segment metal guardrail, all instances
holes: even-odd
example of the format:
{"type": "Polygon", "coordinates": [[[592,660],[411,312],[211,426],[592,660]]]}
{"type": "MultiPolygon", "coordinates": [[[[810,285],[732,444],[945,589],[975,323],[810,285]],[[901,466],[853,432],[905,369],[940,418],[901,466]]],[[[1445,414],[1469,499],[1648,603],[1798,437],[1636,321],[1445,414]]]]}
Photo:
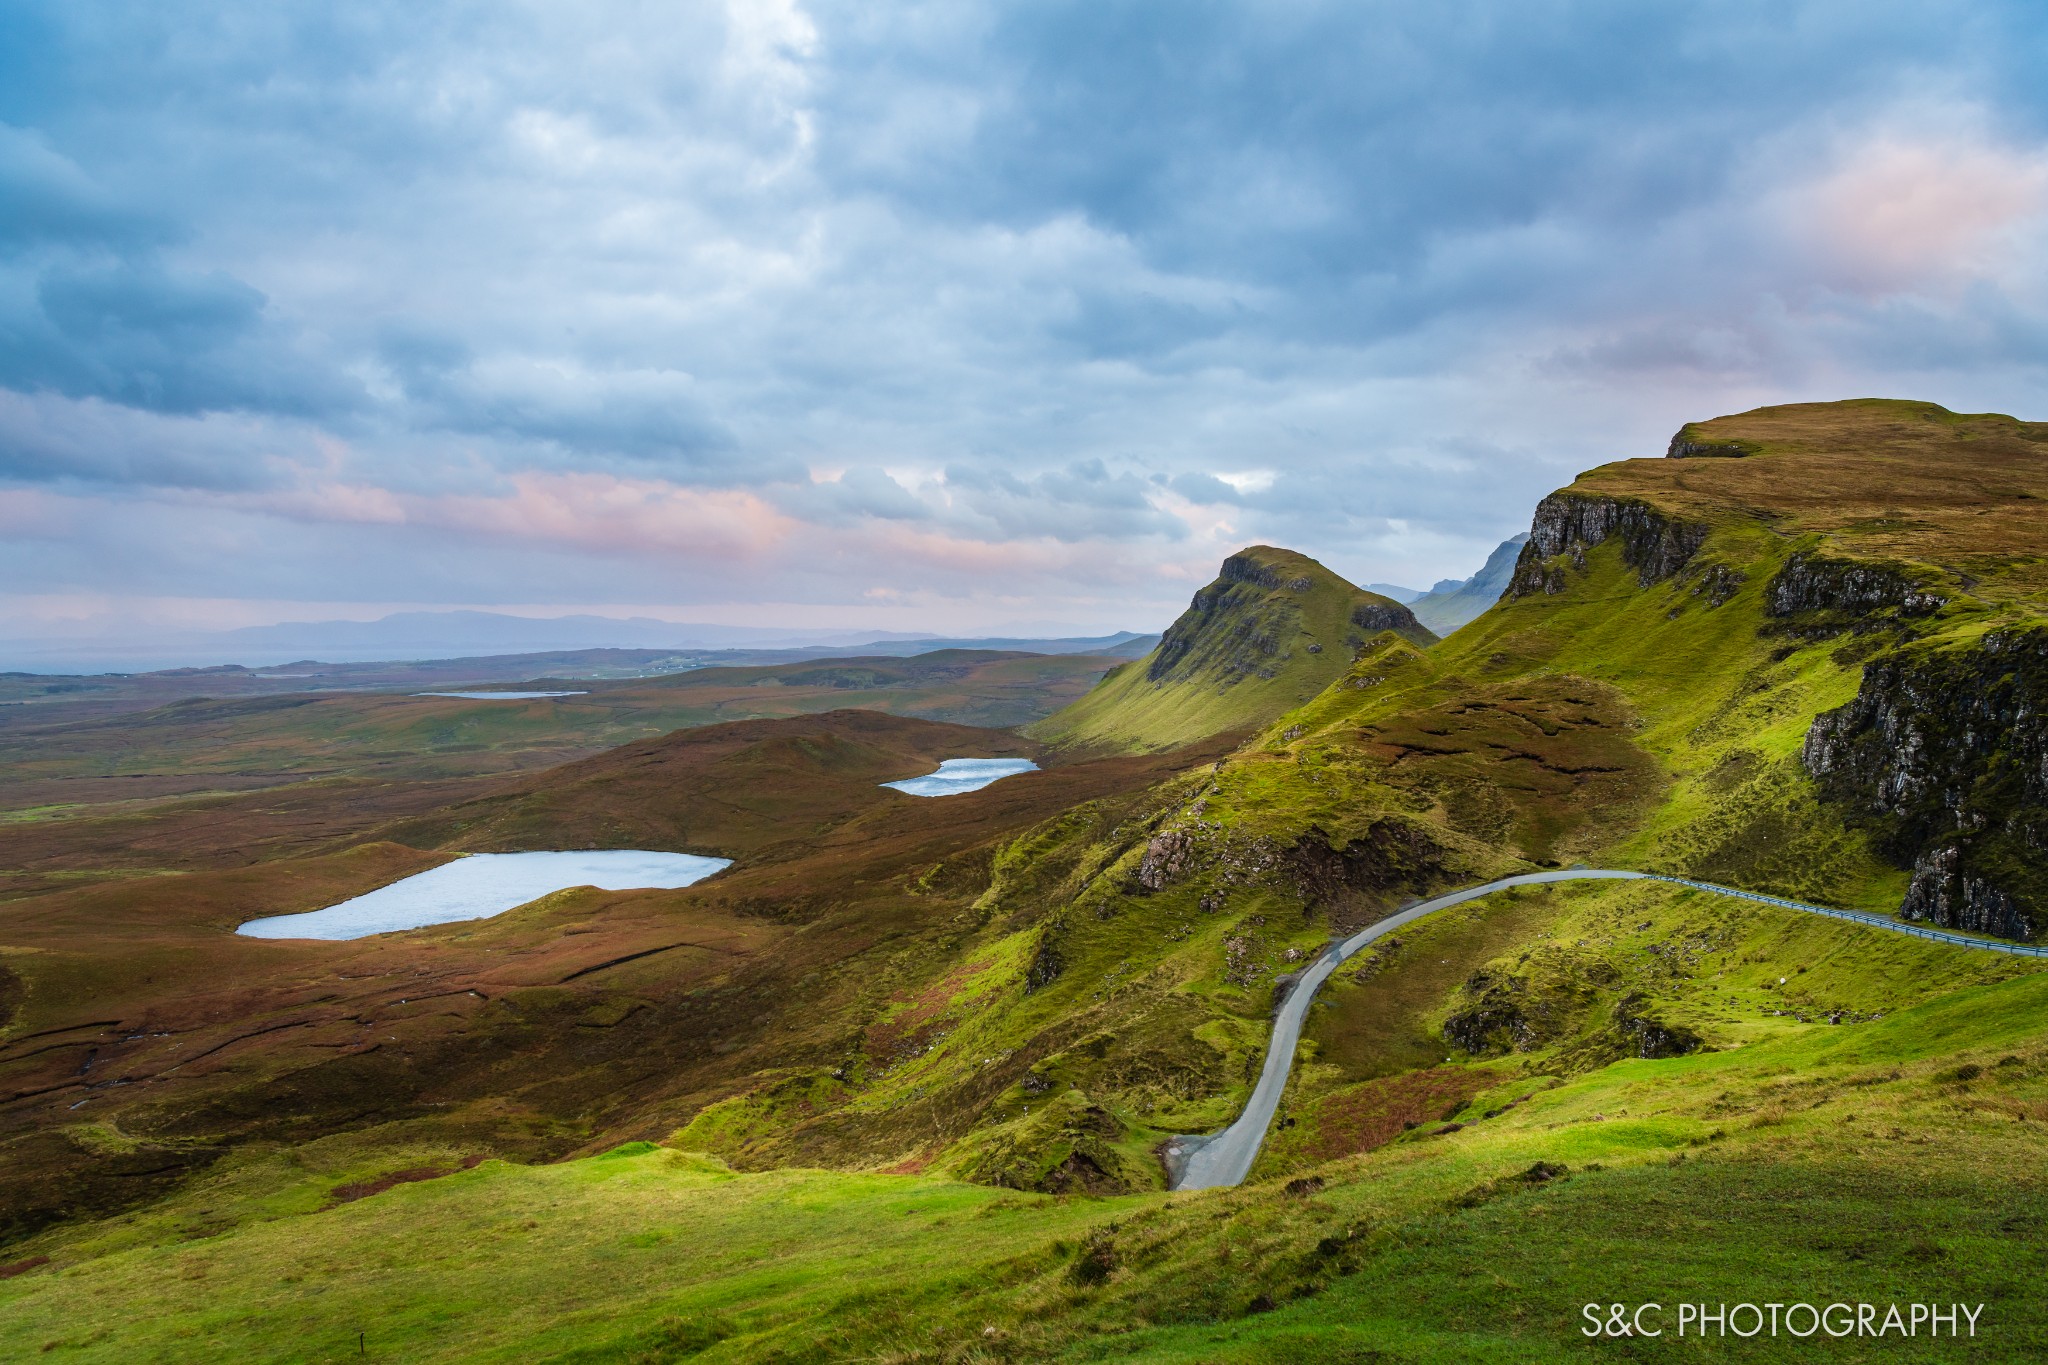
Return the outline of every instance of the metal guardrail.
{"type": "Polygon", "coordinates": [[[1644,873],[1645,878],[1865,925],[1947,944],[2023,956],[2048,957],[2048,945],[2027,945],[1964,935],[1873,914],[1826,907],[1664,874],[1644,873]]]}

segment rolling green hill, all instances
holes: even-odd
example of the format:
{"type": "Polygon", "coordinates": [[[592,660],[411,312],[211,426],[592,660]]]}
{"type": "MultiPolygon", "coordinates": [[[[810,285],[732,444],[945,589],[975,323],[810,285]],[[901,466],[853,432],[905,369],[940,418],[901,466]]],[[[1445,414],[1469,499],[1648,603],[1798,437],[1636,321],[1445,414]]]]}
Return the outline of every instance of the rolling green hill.
{"type": "Polygon", "coordinates": [[[1168,749],[1215,734],[1252,728],[1309,699],[1341,674],[1358,652],[1389,633],[1415,647],[1426,647],[1436,639],[1394,600],[1353,586],[1311,558],[1263,544],[1247,548],[1226,559],[1217,578],[1198,593],[1148,656],[1113,670],[1088,695],[1027,729],[1034,737],[1058,746],[1092,746],[1151,751],[1168,749]]]}

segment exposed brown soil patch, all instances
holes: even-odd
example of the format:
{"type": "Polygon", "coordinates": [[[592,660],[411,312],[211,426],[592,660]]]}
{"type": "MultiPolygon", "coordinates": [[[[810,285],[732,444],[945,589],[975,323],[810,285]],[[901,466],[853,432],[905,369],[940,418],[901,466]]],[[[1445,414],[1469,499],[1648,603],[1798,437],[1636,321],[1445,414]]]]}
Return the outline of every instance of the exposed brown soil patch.
{"type": "Polygon", "coordinates": [[[330,1191],[328,1208],[369,1197],[405,1183],[414,1183],[437,1179],[452,1172],[429,1166],[394,1171],[370,1180],[339,1185],[330,1191]]]}
{"type": "Polygon", "coordinates": [[[1373,1150],[1388,1143],[1408,1130],[1443,1118],[1500,1079],[1489,1071],[1467,1068],[1436,1068],[1370,1081],[1332,1094],[1313,1103],[1299,1119],[1303,1134],[1288,1144],[1289,1155],[1306,1165],[1373,1150]]]}

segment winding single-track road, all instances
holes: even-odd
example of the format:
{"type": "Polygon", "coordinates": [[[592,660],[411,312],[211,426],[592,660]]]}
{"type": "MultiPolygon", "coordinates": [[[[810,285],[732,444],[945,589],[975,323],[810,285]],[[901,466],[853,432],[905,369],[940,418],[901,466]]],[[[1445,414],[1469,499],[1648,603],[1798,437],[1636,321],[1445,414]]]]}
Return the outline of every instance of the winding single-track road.
{"type": "Polygon", "coordinates": [[[1336,944],[1304,971],[1276,1012],[1274,1028],[1259,1079],[1242,1114],[1234,1123],[1214,1135],[1181,1135],[1170,1140],[1165,1151],[1175,1191],[1233,1186],[1243,1182],[1260,1150],[1287,1083],[1305,1016],[1318,989],[1344,961],[1378,938],[1437,911],[1511,887],[1576,880],[1653,880],[1839,919],[1958,946],[2028,956],[2048,956],[2048,947],[2010,943],[1958,934],[1871,914],[1830,908],[1662,874],[1618,870],[1566,869],[1512,876],[1421,901],[1336,944]]]}

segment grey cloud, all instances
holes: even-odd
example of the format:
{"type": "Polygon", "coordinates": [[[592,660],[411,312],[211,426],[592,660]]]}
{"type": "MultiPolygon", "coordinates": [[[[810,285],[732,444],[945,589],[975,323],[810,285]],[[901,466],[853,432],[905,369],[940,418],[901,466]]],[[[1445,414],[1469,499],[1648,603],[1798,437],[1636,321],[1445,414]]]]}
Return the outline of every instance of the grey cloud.
{"type": "Polygon", "coordinates": [[[1220,338],[1229,331],[1234,318],[1217,309],[1201,307],[1148,292],[1087,288],[1076,301],[1071,317],[1049,329],[1051,336],[1092,357],[1145,357],[1156,362],[1169,353],[1220,338]]]}
{"type": "Polygon", "coordinates": [[[129,266],[87,272],[58,270],[47,273],[38,281],[38,297],[43,312],[66,337],[86,344],[130,336],[149,336],[178,349],[206,349],[244,336],[257,326],[266,300],[261,293],[220,272],[177,278],[160,271],[129,266]]]}
{"type": "MultiPolygon", "coordinates": [[[[873,34],[826,92],[861,117],[825,124],[824,164],[830,172],[946,219],[993,217],[1019,225],[1075,210],[1132,240],[1151,268],[1270,285],[1279,299],[1244,325],[1350,345],[1413,330],[1462,307],[1496,318],[1518,306],[1564,306],[1586,280],[1656,253],[1655,231],[1727,196],[1756,148],[1824,109],[1823,127],[1863,117],[1916,88],[1918,71],[1942,62],[2006,86],[2011,112],[2039,131],[2048,103],[2018,56],[2048,38],[2040,11],[2017,5],[1970,6],[1968,24],[1946,7],[1585,3],[1488,7],[1185,4],[1167,0],[1107,8],[1074,2],[1004,8],[986,27],[969,27],[950,67],[873,34]],[[979,116],[922,132],[930,154],[874,159],[864,141],[879,124],[900,139],[905,122],[875,107],[876,89],[936,105],[932,87],[952,88],[979,116]],[[1503,250],[1461,250],[1496,239],[1503,250]]],[[[1173,327],[1140,308],[1103,306],[1095,336],[1104,347],[1166,349],[1173,327]]],[[[1179,336],[1200,335],[1214,319],[1180,319],[1179,336]]]]}
{"type": "Polygon", "coordinates": [[[0,246],[19,250],[36,243],[95,244],[119,248],[134,248],[158,244],[174,236],[168,226],[120,205],[73,162],[52,150],[45,140],[33,133],[0,124],[0,246]]]}
{"type": "Polygon", "coordinates": [[[17,277],[5,312],[0,314],[0,384],[17,389],[50,389],[75,397],[100,398],[147,410],[179,414],[251,408],[294,415],[341,411],[356,402],[357,386],[301,354],[264,315],[264,295],[221,272],[175,273],[152,264],[116,263],[91,267],[56,265],[39,273],[30,298],[17,277]]]}
{"type": "Polygon", "coordinates": [[[845,471],[837,480],[803,483],[793,488],[776,490],[778,504],[788,510],[823,523],[845,525],[864,517],[888,521],[929,521],[936,515],[933,507],[919,498],[883,470],[859,466],[845,471]]]}
{"type": "Polygon", "coordinates": [[[271,429],[234,417],[166,417],[97,401],[76,403],[51,395],[21,395],[0,391],[0,481],[65,485],[133,485],[232,493],[275,488],[289,479],[272,458],[280,454],[308,455],[313,442],[309,433],[271,429]]]}
{"type": "MultiPolygon", "coordinates": [[[[0,427],[0,478],[234,488],[326,479],[423,493],[500,491],[511,471],[578,471],[752,490],[790,517],[847,531],[747,570],[745,592],[846,592],[903,575],[857,546],[879,523],[916,523],[958,538],[1052,540],[1131,575],[1165,555],[1205,557],[1210,535],[1293,543],[1357,577],[1419,582],[1466,573],[1552,486],[1602,459],[1655,452],[1680,420],[1829,388],[1918,394],[1962,407],[2041,406],[2048,268],[2037,230],[1981,288],[1836,299],[1814,285],[1811,243],[1794,251],[1758,224],[1757,204],[1827,173],[1845,138],[1952,116],[1981,140],[2033,154],[2048,146],[2048,90],[2037,76],[2048,11],[2010,0],[1923,4],[1571,1],[1450,8],[1337,2],[924,5],[905,11],[827,0],[781,19],[773,6],[367,2],[317,10],[226,0],[199,9],[44,2],[0,14],[0,383],[37,414],[0,427]],[[1273,485],[1240,494],[1215,474],[1271,468],[1273,485]],[[1162,487],[1199,506],[1189,525],[1153,504],[1162,487]],[[875,466],[947,471],[912,492],[875,466]],[[118,410],[137,419],[96,439],[83,415],[118,410]],[[799,560],[832,540],[830,572],[799,560]]],[[[322,532],[335,547],[376,545],[391,579],[456,577],[421,537],[363,529],[322,532]]],[[[249,566],[307,531],[248,518],[249,566]]],[[[568,551],[551,552],[548,584],[604,581],[568,551]]],[[[1080,592],[1054,569],[1004,592],[1080,592]]],[[[515,554],[493,566],[541,590],[515,554]]],[[[215,570],[226,593],[261,569],[215,570]]]]}
{"type": "Polygon", "coordinates": [[[0,125],[0,359],[0,385],[18,390],[48,390],[170,414],[250,408],[296,415],[344,410],[357,398],[356,385],[313,360],[268,316],[264,294],[221,269],[180,270],[163,264],[162,250],[188,234],[167,217],[132,207],[34,132],[0,125]]]}
{"type": "Polygon", "coordinates": [[[747,481],[792,477],[801,468],[792,461],[739,451],[729,431],[709,415],[687,376],[651,372],[577,374],[533,360],[432,370],[416,362],[406,387],[418,406],[418,423],[451,431],[494,435],[512,444],[544,442],[566,454],[575,467],[635,470],[687,482],[740,477],[747,481]]]}
{"type": "Polygon", "coordinates": [[[1173,476],[1168,485],[1177,493],[1194,503],[1211,505],[1238,504],[1246,501],[1239,490],[1208,473],[1188,472],[1173,476]]]}
{"type": "Polygon", "coordinates": [[[945,469],[945,485],[955,502],[955,516],[1004,536],[1045,537],[1068,542],[1090,539],[1182,538],[1187,534],[1184,523],[1157,508],[1148,497],[1146,481],[1131,472],[1112,473],[1100,459],[1080,461],[1030,477],[1020,477],[997,467],[957,463],[945,469]]]}

